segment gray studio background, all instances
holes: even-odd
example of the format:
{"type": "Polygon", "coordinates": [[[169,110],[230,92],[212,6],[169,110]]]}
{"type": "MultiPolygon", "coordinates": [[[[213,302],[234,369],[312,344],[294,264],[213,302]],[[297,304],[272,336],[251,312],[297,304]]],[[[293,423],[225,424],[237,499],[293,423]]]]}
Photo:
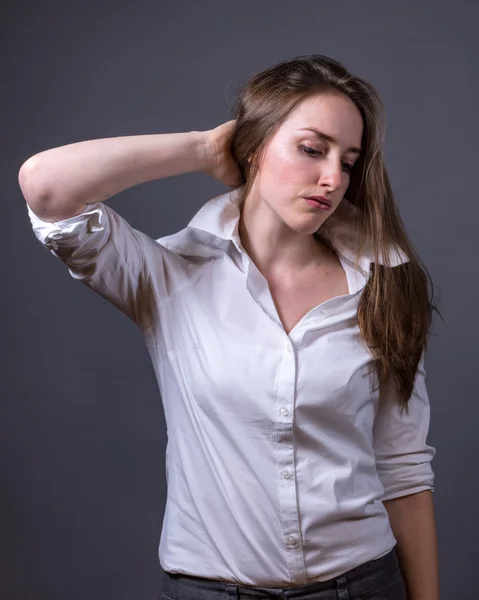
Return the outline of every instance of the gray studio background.
{"type": "MultiPolygon", "coordinates": [[[[399,207],[409,233],[431,273],[445,325],[436,315],[426,363],[432,414],[429,442],[437,447],[435,505],[438,524],[443,599],[478,599],[479,526],[477,517],[478,467],[478,292],[477,269],[478,77],[477,4],[466,2],[243,1],[163,2],[64,1],[29,2],[5,4],[1,11],[2,73],[1,179],[2,189],[0,475],[0,597],[5,600],[157,599],[160,585],[157,552],[165,503],[165,422],[154,373],[140,334],[126,316],[69,275],[63,264],[39,244],[32,232],[17,179],[18,168],[29,156],[48,148],[93,138],[209,129],[228,119],[236,86],[253,73],[291,56],[316,52],[331,55],[374,84],[382,95],[388,114],[386,158],[399,207]]],[[[156,238],[183,228],[202,204],[226,188],[202,174],[190,174],[131,188],[107,202],[135,227],[156,238]]]]}

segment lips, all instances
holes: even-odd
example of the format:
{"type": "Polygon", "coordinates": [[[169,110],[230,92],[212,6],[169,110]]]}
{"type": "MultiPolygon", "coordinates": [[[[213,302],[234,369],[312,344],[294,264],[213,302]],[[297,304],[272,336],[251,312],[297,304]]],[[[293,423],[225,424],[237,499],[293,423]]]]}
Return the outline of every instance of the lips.
{"type": "Polygon", "coordinates": [[[332,202],[326,198],[321,196],[313,196],[309,197],[306,197],[306,199],[313,200],[327,206],[331,208],[332,204],[332,202]]]}

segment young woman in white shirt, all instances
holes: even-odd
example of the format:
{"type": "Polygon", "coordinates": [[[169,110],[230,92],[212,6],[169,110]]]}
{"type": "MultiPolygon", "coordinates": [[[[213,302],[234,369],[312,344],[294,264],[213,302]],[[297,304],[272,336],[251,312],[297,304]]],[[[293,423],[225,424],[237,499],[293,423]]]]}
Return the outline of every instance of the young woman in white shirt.
{"type": "Polygon", "coordinates": [[[432,281],[408,238],[393,197],[383,157],[384,122],[381,102],[374,88],[329,57],[314,55],[294,57],[254,75],[242,88],[233,119],[209,131],[119,137],[86,141],[47,150],[28,159],[20,169],[19,180],[36,238],[67,265],[70,273],[114,304],[140,326],[156,372],[168,429],[167,464],[168,496],[159,550],[163,579],[162,599],[288,598],[334,600],[439,600],[436,532],[432,499],[434,448],[426,443],[430,414],[423,362],[432,314],[432,281]],[[231,191],[210,200],[181,232],[156,240],[134,229],[103,201],[136,184],[194,171],[206,172],[229,187],[231,191]]]}

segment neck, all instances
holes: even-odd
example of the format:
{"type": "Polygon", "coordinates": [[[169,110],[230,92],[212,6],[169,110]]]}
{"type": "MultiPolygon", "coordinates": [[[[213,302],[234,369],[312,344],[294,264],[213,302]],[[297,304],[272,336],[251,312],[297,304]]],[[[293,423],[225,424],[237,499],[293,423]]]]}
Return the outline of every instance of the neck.
{"type": "Polygon", "coordinates": [[[330,257],[331,251],[313,235],[295,231],[286,225],[275,212],[270,209],[265,202],[255,202],[250,196],[242,203],[239,225],[239,233],[243,247],[263,275],[267,277],[278,275],[284,278],[290,273],[296,275],[312,268],[320,266],[330,257]]]}

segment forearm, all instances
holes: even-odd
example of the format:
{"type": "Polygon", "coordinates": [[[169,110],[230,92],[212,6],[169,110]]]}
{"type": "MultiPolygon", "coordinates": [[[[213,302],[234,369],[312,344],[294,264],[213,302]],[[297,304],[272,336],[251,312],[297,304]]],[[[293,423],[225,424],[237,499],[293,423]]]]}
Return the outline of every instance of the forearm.
{"type": "Polygon", "coordinates": [[[22,166],[19,173],[19,183],[26,201],[40,217],[53,221],[81,212],[87,205],[108,199],[124,190],[141,183],[204,169],[208,160],[206,143],[202,132],[193,131],[182,133],[125,136],[84,141],[47,150],[31,157],[22,166]]]}
{"type": "Polygon", "coordinates": [[[389,514],[390,523],[397,541],[397,551],[401,569],[408,591],[408,600],[439,600],[439,582],[437,538],[432,493],[428,490],[422,492],[383,502],[389,514]]]}

